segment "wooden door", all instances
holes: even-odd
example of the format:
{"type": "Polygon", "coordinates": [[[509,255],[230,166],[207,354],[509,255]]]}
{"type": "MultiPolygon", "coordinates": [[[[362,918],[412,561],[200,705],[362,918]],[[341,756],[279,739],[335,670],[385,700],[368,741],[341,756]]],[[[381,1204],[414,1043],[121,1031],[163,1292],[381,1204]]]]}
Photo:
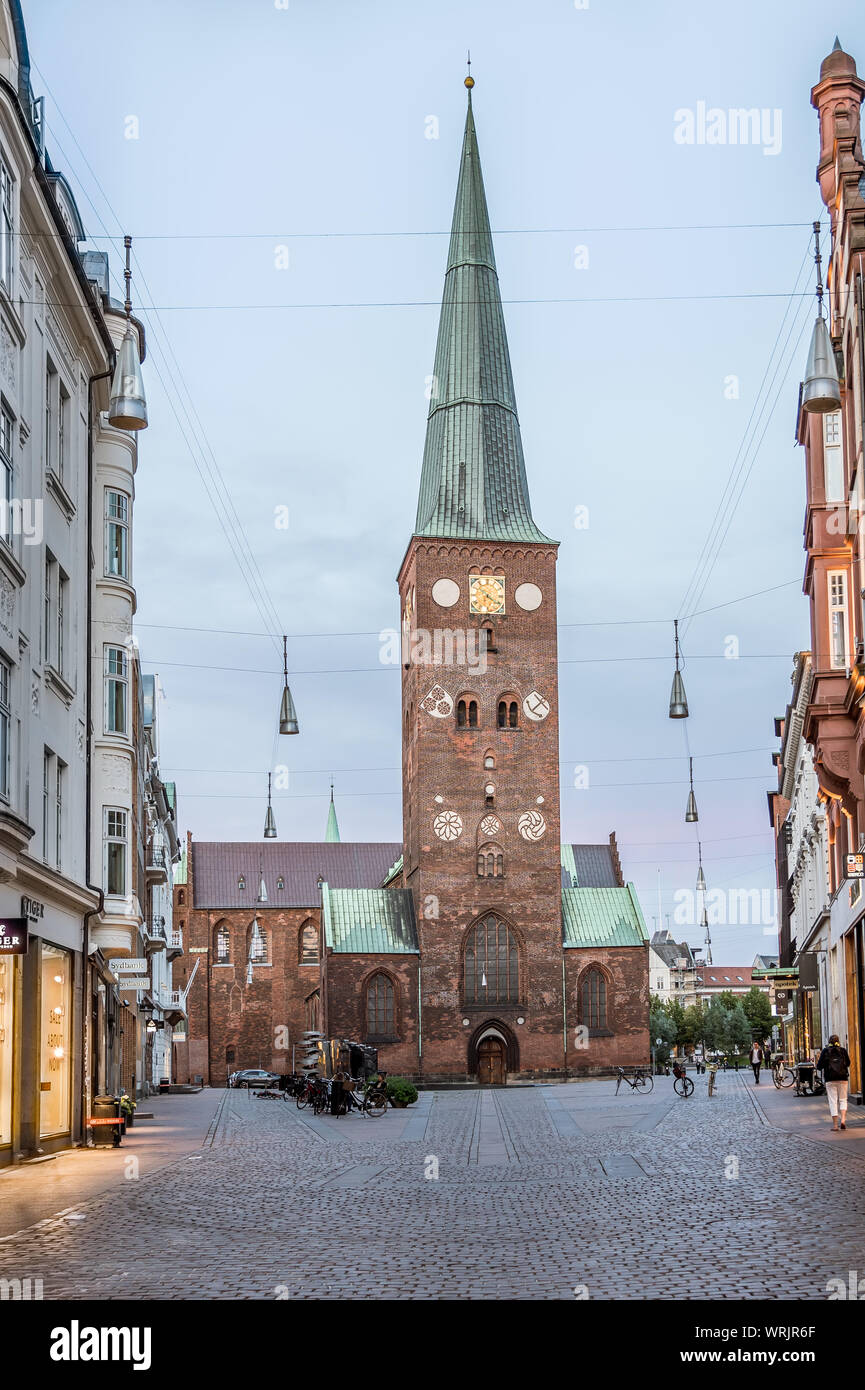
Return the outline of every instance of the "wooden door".
{"type": "Polygon", "coordinates": [[[478,1078],[481,1085],[504,1085],[506,1072],[505,1065],[505,1051],[503,1041],[496,1037],[487,1037],[482,1040],[478,1048],[478,1078]]]}

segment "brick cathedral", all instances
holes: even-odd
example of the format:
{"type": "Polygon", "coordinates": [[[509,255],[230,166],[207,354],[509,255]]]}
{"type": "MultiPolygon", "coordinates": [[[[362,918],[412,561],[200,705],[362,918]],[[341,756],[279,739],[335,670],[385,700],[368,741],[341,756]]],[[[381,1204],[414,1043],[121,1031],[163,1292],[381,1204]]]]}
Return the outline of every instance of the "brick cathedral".
{"type": "Polygon", "coordinates": [[[297,1063],[303,1030],[374,1044],[387,1071],[433,1082],[471,1080],[493,1085],[520,1078],[554,1078],[646,1062],[649,1054],[648,937],[634,888],[624,882],[614,835],[605,845],[563,845],[560,834],[556,582],[557,544],[533,520],[468,79],[469,99],[439,327],[417,517],[398,576],[402,630],[403,843],[341,843],[333,800],[323,843],[188,843],[174,908],[185,946],[173,977],[188,993],[188,1038],[174,1046],[177,1080],[200,1076],[219,1086],[234,1069],[261,1066],[285,1073],[297,1063]]]}

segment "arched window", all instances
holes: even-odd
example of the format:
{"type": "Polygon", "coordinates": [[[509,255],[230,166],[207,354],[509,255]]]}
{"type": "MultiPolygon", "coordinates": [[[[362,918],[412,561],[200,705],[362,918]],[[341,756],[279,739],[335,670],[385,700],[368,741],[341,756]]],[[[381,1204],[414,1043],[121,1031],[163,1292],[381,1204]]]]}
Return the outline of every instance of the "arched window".
{"type": "Polygon", "coordinates": [[[178,905],[182,907],[185,903],[185,892],[182,888],[178,892],[178,905]]]}
{"type": "Polygon", "coordinates": [[[320,959],[319,950],[319,935],[318,930],[314,922],[308,920],[302,927],[300,935],[300,942],[299,961],[301,965],[317,965],[320,959]]]}
{"type": "Polygon", "coordinates": [[[478,851],[477,864],[477,872],[479,877],[486,878],[495,878],[503,876],[503,853],[499,845],[488,843],[481,846],[478,851]]]}
{"type": "Polygon", "coordinates": [[[220,923],[215,930],[215,959],[217,964],[225,964],[230,963],[231,955],[230,929],[226,923],[220,923]]]}
{"type": "Polygon", "coordinates": [[[477,699],[469,696],[459,698],[457,705],[457,727],[479,728],[479,708],[477,699]]]}
{"type": "Polygon", "coordinates": [[[490,750],[485,754],[484,761],[484,770],[494,770],[496,765],[494,755],[490,750]]]}
{"type": "Polygon", "coordinates": [[[280,891],[284,890],[284,878],[280,874],[277,878],[277,890],[280,891]]]}
{"type": "Polygon", "coordinates": [[[247,938],[247,959],[254,964],[266,964],[268,960],[268,944],[267,929],[261,926],[256,916],[248,929],[247,938]]]}
{"type": "Polygon", "coordinates": [[[518,727],[518,719],[519,709],[517,701],[509,698],[504,698],[499,700],[498,705],[498,713],[497,722],[499,728],[514,728],[518,727]]]}
{"type": "Polygon", "coordinates": [[[465,949],[464,964],[464,999],[466,1003],[516,1003],[519,999],[519,954],[516,938],[510,927],[494,914],[488,914],[470,930],[465,949]]]}
{"type": "Polygon", "coordinates": [[[239,891],[244,891],[246,886],[245,879],[244,875],[239,875],[238,882],[237,886],[239,891]]]}
{"type": "Polygon", "coordinates": [[[595,968],[590,968],[584,973],[581,990],[581,1003],[582,1023],[592,1029],[607,1028],[606,983],[606,979],[602,972],[595,968]]]}
{"type": "Polygon", "coordinates": [[[480,642],[482,651],[492,652],[495,653],[497,649],[495,643],[494,632],[492,626],[485,626],[480,629],[481,635],[480,642]]]}
{"type": "Polygon", "coordinates": [[[366,1004],[367,1010],[367,1037],[390,1037],[395,1035],[395,1000],[393,983],[386,975],[379,973],[372,977],[367,986],[366,1004]]]}
{"type": "Polygon", "coordinates": [[[321,1014],[320,993],[317,989],[314,993],[307,997],[305,1002],[306,1010],[307,1030],[316,1032],[320,1031],[321,1014]]]}

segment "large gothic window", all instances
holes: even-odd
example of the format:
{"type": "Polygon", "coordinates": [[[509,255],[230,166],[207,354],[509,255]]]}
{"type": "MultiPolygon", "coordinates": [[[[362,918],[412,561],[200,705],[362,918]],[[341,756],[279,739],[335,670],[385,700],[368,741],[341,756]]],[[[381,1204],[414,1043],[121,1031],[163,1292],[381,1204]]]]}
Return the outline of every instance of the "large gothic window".
{"type": "Polygon", "coordinates": [[[584,973],[581,990],[582,1022],[591,1029],[607,1028],[606,979],[602,972],[595,968],[591,968],[584,973]]]}
{"type": "Polygon", "coordinates": [[[464,999],[466,1003],[516,1003],[519,998],[519,957],[516,939],[511,929],[494,914],[488,914],[471,929],[466,945],[464,961],[464,999]]]}
{"type": "Polygon", "coordinates": [[[319,942],[318,929],[311,920],[304,924],[301,931],[299,960],[301,965],[314,965],[319,963],[319,942]]]}
{"type": "Polygon", "coordinates": [[[395,1000],[393,983],[385,974],[376,974],[370,981],[367,988],[367,1036],[372,1037],[389,1037],[395,1035],[395,1000]]]}

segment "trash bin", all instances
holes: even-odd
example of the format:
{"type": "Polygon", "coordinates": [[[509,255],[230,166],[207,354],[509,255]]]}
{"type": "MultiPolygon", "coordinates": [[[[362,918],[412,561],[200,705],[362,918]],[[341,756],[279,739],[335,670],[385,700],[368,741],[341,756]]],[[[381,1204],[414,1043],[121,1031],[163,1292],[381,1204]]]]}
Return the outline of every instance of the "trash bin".
{"type": "Polygon", "coordinates": [[[170,1079],[164,1078],[159,1080],[159,1094],[166,1094],[169,1092],[170,1084],[170,1079]]]}
{"type": "Polygon", "coordinates": [[[94,1147],[110,1147],[121,1142],[121,1122],[119,1098],[107,1095],[93,1097],[92,1105],[92,1131],[94,1147]]]}

